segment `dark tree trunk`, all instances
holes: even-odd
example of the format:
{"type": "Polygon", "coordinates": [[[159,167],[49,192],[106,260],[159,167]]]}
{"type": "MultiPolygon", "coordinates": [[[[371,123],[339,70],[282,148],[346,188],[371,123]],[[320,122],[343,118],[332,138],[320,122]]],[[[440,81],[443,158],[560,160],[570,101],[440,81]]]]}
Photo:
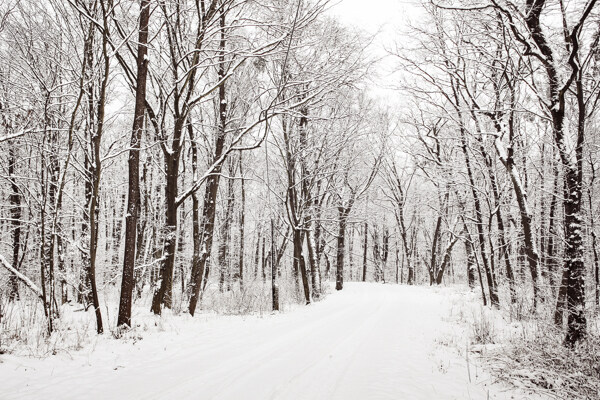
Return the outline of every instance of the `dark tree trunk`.
{"type": "Polygon", "coordinates": [[[131,326],[131,319],[132,297],[134,285],[134,273],[137,232],[137,222],[139,210],[139,155],[144,122],[146,91],[146,79],[148,71],[147,46],[148,42],[148,26],[150,14],[150,0],[140,0],[140,16],[137,55],[136,60],[137,65],[136,94],[133,124],[128,163],[128,176],[129,180],[126,222],[124,258],[119,311],[117,326],[131,326]]]}
{"type": "MultiPolygon", "coordinates": [[[[171,153],[165,153],[166,178],[165,191],[165,226],[164,235],[163,260],[161,264],[160,277],[160,284],[154,293],[151,310],[157,315],[161,315],[161,304],[168,308],[172,308],[172,292],[177,236],[178,215],[176,201],[178,190],[179,152],[178,150],[173,149],[171,153]]],[[[181,135],[180,129],[176,128],[179,132],[174,135],[176,137],[181,135]]]]}
{"type": "Polygon", "coordinates": [[[497,290],[492,272],[489,265],[489,261],[487,257],[486,244],[483,222],[483,216],[478,191],[475,185],[475,181],[471,165],[470,157],[468,151],[465,128],[461,126],[461,147],[465,158],[465,162],[475,209],[475,214],[480,252],[485,274],[487,279],[490,301],[493,306],[499,306],[499,302],[497,290]]]}
{"type": "Polygon", "coordinates": [[[271,276],[272,298],[272,307],[273,311],[279,311],[279,288],[277,282],[277,269],[278,261],[276,256],[274,234],[274,223],[272,218],[270,222],[271,234],[271,252],[270,250],[271,258],[271,276]]]}
{"type": "MultiPolygon", "coordinates": [[[[338,223],[337,246],[336,271],[336,290],[342,290],[344,281],[344,258],[345,246],[346,226],[349,209],[342,207],[338,207],[338,216],[339,220],[338,223]]],[[[364,269],[363,271],[363,277],[364,275],[364,269]]]]}
{"type": "Polygon", "coordinates": [[[600,307],[600,259],[598,254],[598,250],[597,235],[593,230],[591,233],[592,239],[593,255],[594,267],[593,271],[594,279],[594,297],[596,308],[600,307]]]}
{"type": "MultiPolygon", "coordinates": [[[[90,231],[89,246],[90,254],[89,275],[92,297],[92,301],[95,313],[97,329],[98,334],[103,334],[103,326],[97,287],[96,282],[96,267],[98,240],[98,235],[99,221],[98,223],[99,211],[98,202],[102,169],[101,150],[101,141],[104,130],[105,107],[107,87],[109,78],[110,62],[108,54],[108,34],[104,31],[102,43],[102,52],[104,64],[103,78],[100,87],[97,112],[97,130],[91,141],[91,145],[93,165],[91,178],[92,180],[92,189],[90,201],[89,215],[90,219],[90,231]]],[[[103,18],[104,26],[107,26],[108,21],[107,10],[102,2],[103,18]]]]}
{"type": "Polygon", "coordinates": [[[261,270],[263,283],[266,283],[266,263],[267,259],[265,255],[266,249],[266,239],[267,238],[263,237],[262,244],[261,263],[261,270]]]}
{"type": "Polygon", "coordinates": [[[382,280],[385,284],[385,273],[386,271],[389,254],[389,241],[390,237],[388,228],[385,228],[384,231],[383,236],[382,251],[382,255],[381,259],[382,263],[381,272],[382,276],[382,280]]]}
{"type": "MultiPolygon", "coordinates": [[[[411,285],[415,284],[416,278],[415,272],[416,264],[416,260],[418,260],[418,254],[416,246],[416,240],[418,231],[416,224],[412,229],[411,237],[409,245],[410,251],[406,254],[409,254],[411,259],[407,261],[408,265],[408,271],[407,284],[411,285]]],[[[415,217],[413,215],[413,222],[415,217]]]]}
{"type": "Polygon", "coordinates": [[[487,302],[483,281],[480,264],[473,244],[474,242],[473,238],[467,226],[465,214],[466,210],[464,203],[459,196],[459,201],[462,212],[461,216],[461,220],[463,224],[463,232],[465,235],[465,250],[467,257],[467,273],[469,285],[472,289],[475,285],[475,267],[476,269],[482,294],[483,305],[486,306],[487,302]]]}
{"type": "MultiPolygon", "coordinates": [[[[85,78],[88,82],[87,91],[87,112],[88,116],[84,132],[86,141],[91,145],[94,132],[95,111],[94,107],[95,101],[94,90],[94,79],[92,78],[94,62],[94,57],[93,44],[95,28],[91,22],[84,46],[84,56],[86,65],[85,72],[85,78]]],[[[84,193],[85,205],[83,213],[83,221],[81,227],[81,234],[82,238],[88,238],[90,225],[90,210],[92,190],[93,163],[91,159],[91,147],[84,152],[84,193]]],[[[78,287],[78,301],[84,304],[86,309],[92,303],[90,275],[90,249],[83,249],[82,254],[82,262],[84,271],[80,275],[80,279],[78,287]]],[[[104,249],[108,254],[108,248],[104,249]]],[[[108,239],[105,244],[108,246],[108,239]]],[[[105,228],[108,229],[108,223],[105,228]]]]}
{"type": "MultiPolygon", "coordinates": [[[[197,263],[193,263],[190,285],[191,296],[188,309],[191,315],[194,315],[195,310],[200,297],[200,290],[205,287],[208,275],[208,267],[207,262],[210,256],[211,252],[214,234],[214,227],[216,212],[216,200],[219,182],[219,174],[221,169],[220,165],[215,168],[215,174],[208,178],[207,181],[203,205],[202,224],[202,238],[200,248],[200,256],[197,263]]],[[[224,131],[222,135],[220,134],[217,140],[217,144],[215,154],[215,160],[220,157],[223,149],[224,141],[224,131]]]]}
{"type": "MultiPolygon", "coordinates": [[[[516,292],[514,276],[512,265],[510,261],[510,256],[507,250],[507,244],[500,200],[499,190],[493,165],[492,158],[485,149],[480,128],[478,121],[477,128],[478,134],[477,139],[480,150],[483,155],[489,178],[493,196],[495,213],[498,230],[498,238],[500,246],[500,254],[504,261],[506,273],[509,284],[511,303],[516,303],[516,292]]],[[[530,260],[530,266],[532,271],[532,276],[534,291],[534,309],[537,302],[538,294],[537,273],[538,269],[537,264],[537,258],[530,260]]],[[[516,182],[513,180],[517,197],[522,196],[518,201],[521,211],[521,218],[526,212],[526,201],[516,182]]],[[[526,247],[529,243],[528,253],[537,257],[537,252],[533,244],[532,233],[530,229],[526,233],[526,247]]],[[[492,276],[494,287],[498,287],[495,278],[494,267],[492,265],[492,276]]],[[[512,154],[506,161],[505,164],[510,171],[509,164],[512,159],[512,154]]],[[[476,121],[476,114],[472,113],[473,117],[476,121]]],[[[498,124],[495,129],[502,129],[498,124]]],[[[492,264],[494,258],[492,254],[491,258],[492,264]]]]}
{"type": "MultiPolygon", "coordinates": [[[[122,218],[125,208],[126,196],[123,194],[120,202],[117,203],[113,209],[113,215],[112,238],[112,252],[111,269],[116,267],[119,261],[119,243],[121,242],[122,226],[122,218]]],[[[140,209],[139,202],[139,194],[138,197],[138,221],[139,219],[139,213],[140,209]]],[[[137,245],[137,239],[138,235],[136,229],[136,247],[137,245]]],[[[139,182],[138,187],[139,189],[139,182]]]]}
{"type": "MultiPolygon", "coordinates": [[[[200,243],[197,247],[199,254],[194,260],[192,267],[191,278],[189,286],[191,294],[188,309],[191,315],[193,316],[198,302],[201,297],[201,290],[205,289],[209,273],[209,267],[208,263],[211,253],[214,234],[214,227],[216,208],[215,204],[218,188],[219,176],[215,175],[207,179],[206,189],[203,202],[202,227],[202,231],[200,243]]],[[[219,173],[220,167],[214,169],[219,173]]]]}
{"type": "Polygon", "coordinates": [[[398,284],[400,283],[400,262],[399,245],[397,237],[396,236],[395,247],[395,283],[398,284]]]}
{"type": "Polygon", "coordinates": [[[256,279],[258,275],[259,261],[260,263],[261,234],[262,231],[259,227],[255,230],[258,232],[257,235],[255,251],[254,258],[254,278],[256,279]]]}
{"type": "Polygon", "coordinates": [[[293,254],[294,270],[299,273],[302,284],[303,291],[306,304],[310,304],[311,300],[310,293],[310,289],[309,285],[307,272],[306,265],[302,250],[304,238],[304,231],[294,228],[293,231],[293,254]]]}
{"type": "MultiPolygon", "coordinates": [[[[149,216],[150,189],[148,187],[148,169],[149,159],[148,157],[142,166],[142,171],[140,179],[140,210],[141,214],[138,220],[136,247],[136,264],[143,264],[145,244],[149,241],[146,231],[146,228],[149,216]]],[[[135,280],[137,285],[143,277],[136,269],[135,280]]],[[[147,119],[145,124],[147,128],[147,119]]]]}
{"type": "MultiPolygon", "coordinates": [[[[16,153],[17,151],[16,146],[13,142],[9,142],[9,154],[8,171],[11,189],[9,198],[12,232],[12,251],[13,255],[12,260],[12,265],[18,272],[19,268],[19,263],[21,243],[21,216],[22,212],[21,205],[21,196],[15,179],[16,171],[15,172],[17,156],[16,153]]],[[[10,275],[10,286],[9,301],[19,300],[19,288],[17,275],[10,275]]]]}
{"type": "Polygon", "coordinates": [[[348,240],[348,257],[349,277],[350,281],[351,281],[355,280],[354,273],[354,256],[353,252],[354,248],[354,226],[355,225],[351,224],[349,229],[348,240]]]}
{"type": "MultiPolygon", "coordinates": [[[[500,198],[497,184],[495,174],[490,164],[488,168],[488,172],[490,176],[490,180],[494,197],[494,205],[496,212],[496,216],[498,231],[498,236],[500,248],[500,255],[504,260],[506,275],[508,280],[511,302],[513,304],[517,302],[516,294],[515,279],[509,252],[508,251],[508,244],[506,239],[504,222],[502,214],[502,210],[500,202],[500,198]]],[[[536,291],[537,285],[534,285],[534,301],[535,303],[536,291]]],[[[534,267],[534,271],[538,270],[534,267]]]]}
{"type": "Polygon", "coordinates": [[[566,309],[566,297],[568,280],[569,274],[567,269],[562,269],[561,280],[557,296],[557,302],[554,315],[554,323],[559,329],[563,329],[563,316],[566,309]]]}
{"type": "Polygon", "coordinates": [[[513,165],[512,167],[506,166],[513,180],[517,201],[519,205],[521,220],[521,224],[523,228],[525,242],[524,245],[524,249],[532,280],[534,295],[534,309],[536,309],[539,296],[539,256],[535,246],[535,242],[533,238],[532,219],[531,213],[528,210],[526,197],[519,182],[515,181],[516,177],[513,165]]]}
{"type": "Polygon", "coordinates": [[[245,182],[243,170],[242,156],[242,152],[240,152],[239,157],[239,170],[241,178],[241,190],[239,222],[239,248],[238,269],[240,289],[243,289],[244,285],[244,275],[245,271],[244,264],[244,256],[245,228],[245,205],[246,201],[245,186],[245,182]]]}
{"type": "Polygon", "coordinates": [[[44,141],[48,140],[48,147],[46,151],[47,157],[43,157],[42,162],[42,185],[48,188],[43,193],[43,210],[41,218],[41,281],[44,305],[44,310],[48,323],[48,334],[52,333],[54,329],[54,322],[57,312],[55,305],[55,243],[56,237],[55,230],[57,227],[55,223],[58,211],[57,206],[57,196],[59,175],[58,150],[58,132],[55,130],[50,130],[53,124],[49,116],[50,96],[45,99],[44,122],[44,141]],[[48,216],[50,216],[51,221],[48,221],[48,216]]]}
{"type": "MultiPolygon", "coordinates": [[[[221,227],[220,242],[218,252],[218,260],[220,276],[219,277],[219,289],[222,293],[226,285],[229,290],[230,284],[230,277],[229,252],[231,232],[231,221],[233,214],[235,200],[234,187],[234,180],[230,178],[227,181],[227,199],[225,213],[221,227]]],[[[230,159],[229,168],[229,175],[233,177],[234,172],[233,165],[234,160],[230,159]]]]}
{"type": "Polygon", "coordinates": [[[566,344],[572,346],[585,336],[587,323],[585,313],[585,288],[584,283],[585,267],[583,261],[584,257],[582,232],[583,226],[581,211],[581,185],[580,172],[573,170],[568,170],[566,176],[568,192],[565,193],[565,235],[567,239],[565,253],[565,265],[567,273],[567,280],[566,303],[568,314],[566,344]]]}
{"type": "Polygon", "coordinates": [[[437,273],[435,281],[437,285],[440,285],[442,282],[444,274],[445,271],[450,262],[453,246],[458,242],[459,238],[457,235],[450,243],[444,254],[442,262],[438,270],[437,269],[437,273]]]}
{"type": "Polygon", "coordinates": [[[593,205],[593,196],[592,191],[596,176],[596,170],[593,161],[591,161],[591,176],[590,181],[588,184],[588,199],[589,213],[590,233],[592,241],[591,245],[593,257],[593,268],[594,290],[594,297],[595,305],[597,309],[600,307],[600,258],[598,252],[597,236],[595,230],[595,219],[593,205]]]}
{"type": "Polygon", "coordinates": [[[582,230],[583,224],[581,209],[583,174],[583,148],[585,133],[586,107],[578,54],[580,43],[579,33],[584,20],[588,17],[596,1],[589,2],[579,25],[565,38],[574,53],[568,59],[571,77],[564,88],[560,82],[560,74],[556,68],[554,53],[548,43],[541,24],[541,13],[546,4],[545,0],[539,1],[527,0],[527,5],[530,11],[525,15],[525,21],[533,40],[546,60],[543,65],[548,80],[549,96],[548,108],[552,118],[554,141],[557,146],[563,168],[565,181],[564,200],[565,257],[564,266],[566,273],[566,303],[568,314],[567,333],[565,339],[565,345],[572,347],[586,335],[587,323],[585,312],[585,299],[584,276],[585,272],[582,230]],[[574,162],[566,147],[564,127],[566,104],[565,97],[574,82],[578,113],[577,120],[577,134],[574,162]]]}
{"type": "Polygon", "coordinates": [[[441,213],[437,219],[436,225],[434,230],[431,249],[431,259],[429,267],[430,285],[434,284],[437,274],[437,258],[438,240],[439,240],[442,221],[443,219],[441,213]]]}
{"type": "Polygon", "coordinates": [[[367,260],[368,238],[368,223],[366,222],[364,223],[363,244],[363,260],[362,277],[362,281],[365,282],[366,281],[367,269],[367,260]]]}
{"type": "Polygon", "coordinates": [[[559,180],[558,169],[554,168],[555,177],[554,182],[554,186],[550,208],[548,226],[548,236],[546,250],[546,264],[549,272],[550,284],[553,296],[555,299],[557,295],[557,288],[558,284],[557,279],[561,279],[557,276],[559,268],[557,257],[556,234],[556,214],[558,202],[558,188],[559,180]]]}
{"type": "MultiPolygon", "coordinates": [[[[192,200],[192,234],[193,244],[192,267],[192,271],[198,271],[200,267],[201,255],[201,244],[202,236],[200,224],[200,220],[199,201],[197,192],[196,191],[191,194],[192,200]]],[[[189,121],[187,127],[191,145],[191,158],[193,179],[194,183],[198,178],[198,150],[193,131],[193,127],[189,121]]]]}
{"type": "MultiPolygon", "coordinates": [[[[216,211],[216,201],[222,164],[222,162],[214,167],[213,173],[207,180],[205,191],[203,209],[203,229],[201,249],[201,255],[198,263],[193,265],[190,284],[191,294],[188,310],[193,317],[200,295],[200,290],[205,287],[208,275],[208,267],[206,263],[209,258],[211,253],[214,233],[214,226],[216,211]]],[[[218,94],[218,107],[219,111],[218,120],[218,129],[213,162],[217,162],[223,154],[225,142],[228,105],[226,95],[225,76],[226,78],[225,59],[225,47],[226,43],[225,34],[225,10],[221,10],[219,21],[221,27],[219,45],[219,64],[217,77],[220,82],[218,94]]]]}
{"type": "Polygon", "coordinates": [[[374,281],[379,282],[381,278],[381,251],[379,241],[379,231],[376,225],[373,230],[372,247],[373,256],[374,276],[374,281]]]}

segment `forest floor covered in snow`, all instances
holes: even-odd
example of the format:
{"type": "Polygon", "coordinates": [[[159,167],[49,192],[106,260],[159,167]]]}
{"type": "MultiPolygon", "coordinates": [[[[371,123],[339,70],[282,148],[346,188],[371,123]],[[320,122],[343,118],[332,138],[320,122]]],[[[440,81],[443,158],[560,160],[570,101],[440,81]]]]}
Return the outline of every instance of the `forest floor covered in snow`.
{"type": "Polygon", "coordinates": [[[472,321],[478,308],[476,294],[457,288],[437,288],[359,283],[348,283],[343,291],[330,294],[323,301],[281,313],[245,316],[207,314],[154,317],[148,313],[139,325],[119,340],[108,334],[96,337],[76,351],[63,351],[41,358],[30,357],[16,353],[0,355],[1,399],[244,399],[396,399],[538,399],[545,398],[499,383],[481,368],[481,364],[469,349],[473,336],[472,321]]]}

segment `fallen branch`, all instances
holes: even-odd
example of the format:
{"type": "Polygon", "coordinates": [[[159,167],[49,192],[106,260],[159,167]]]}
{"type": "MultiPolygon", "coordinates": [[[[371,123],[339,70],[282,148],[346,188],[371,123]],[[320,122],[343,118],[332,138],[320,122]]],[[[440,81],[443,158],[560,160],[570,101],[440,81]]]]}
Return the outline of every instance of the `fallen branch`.
{"type": "Polygon", "coordinates": [[[9,264],[7,260],[0,254],[0,264],[10,272],[13,274],[41,299],[43,299],[42,291],[33,281],[13,267],[13,266],[9,264]]]}

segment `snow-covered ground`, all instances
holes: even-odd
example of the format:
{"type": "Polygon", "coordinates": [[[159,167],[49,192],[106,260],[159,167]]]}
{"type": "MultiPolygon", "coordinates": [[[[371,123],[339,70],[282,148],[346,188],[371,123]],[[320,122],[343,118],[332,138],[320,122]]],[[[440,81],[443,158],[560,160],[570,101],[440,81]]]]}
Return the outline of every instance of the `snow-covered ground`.
{"type": "Polygon", "coordinates": [[[105,335],[80,351],[55,355],[40,359],[11,355],[0,356],[1,399],[276,399],[307,400],[324,399],[363,400],[386,399],[402,400],[469,399],[528,399],[526,395],[493,383],[490,377],[464,356],[469,337],[468,328],[454,321],[457,290],[392,285],[349,283],[343,291],[331,294],[324,301],[280,314],[257,316],[168,316],[156,322],[159,328],[140,331],[141,339],[135,339],[135,332],[127,339],[117,340],[105,335]]]}

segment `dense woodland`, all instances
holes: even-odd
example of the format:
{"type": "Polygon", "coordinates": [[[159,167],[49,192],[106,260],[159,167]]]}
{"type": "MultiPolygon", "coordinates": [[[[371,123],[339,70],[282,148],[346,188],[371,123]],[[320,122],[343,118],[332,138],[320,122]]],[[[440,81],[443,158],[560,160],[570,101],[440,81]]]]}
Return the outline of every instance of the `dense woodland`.
{"type": "Polygon", "coordinates": [[[66,306],[78,305],[95,321],[96,332],[118,335],[136,323],[133,309],[192,314],[202,310],[241,313],[276,310],[294,303],[312,303],[348,281],[375,281],[384,284],[419,285],[467,284],[479,293],[484,306],[507,309],[516,318],[533,318],[556,325],[567,348],[597,335],[591,322],[600,307],[599,211],[600,169],[597,107],[600,97],[600,20],[596,2],[473,0],[424,2],[417,26],[399,32],[383,57],[374,37],[333,17],[326,0],[7,0],[0,5],[0,346],[24,339],[22,332],[41,325],[43,337],[69,327],[61,318],[66,306]],[[383,62],[394,67],[390,74],[378,67],[383,62]]]}

